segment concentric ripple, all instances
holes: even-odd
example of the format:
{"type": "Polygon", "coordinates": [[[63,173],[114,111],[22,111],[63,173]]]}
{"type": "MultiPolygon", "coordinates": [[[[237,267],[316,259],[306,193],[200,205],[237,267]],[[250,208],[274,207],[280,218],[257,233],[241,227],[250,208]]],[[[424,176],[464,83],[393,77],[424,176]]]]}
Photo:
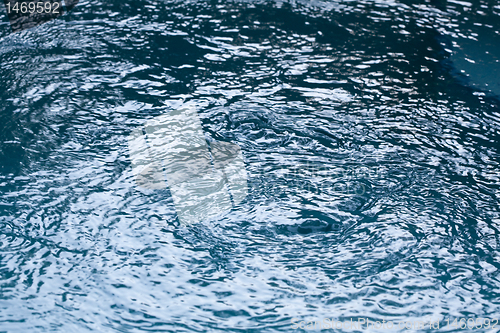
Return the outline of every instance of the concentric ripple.
{"type": "MultiPolygon", "coordinates": [[[[500,8],[497,1],[392,1],[386,0],[326,1],[109,1],[81,1],[68,15],[30,30],[10,35],[7,23],[0,26],[0,332],[263,332],[292,331],[292,319],[311,321],[327,318],[344,321],[361,318],[384,321],[438,320],[500,317],[500,112],[498,95],[500,8]],[[249,196],[229,213],[188,227],[179,225],[170,191],[137,189],[128,157],[127,136],[147,120],[185,106],[196,106],[207,139],[237,143],[241,147],[248,174],[249,196]]],[[[453,327],[441,330],[464,332],[453,327]]]]}

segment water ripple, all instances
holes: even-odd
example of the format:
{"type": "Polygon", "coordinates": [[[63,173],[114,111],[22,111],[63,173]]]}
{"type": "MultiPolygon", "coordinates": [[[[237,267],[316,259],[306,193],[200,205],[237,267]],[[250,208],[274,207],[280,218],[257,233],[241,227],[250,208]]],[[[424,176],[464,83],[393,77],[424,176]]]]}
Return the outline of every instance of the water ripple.
{"type": "Polygon", "coordinates": [[[455,1],[433,6],[425,2],[360,0],[273,2],[249,1],[221,2],[187,1],[81,2],[69,14],[33,29],[9,36],[6,25],[0,25],[0,99],[0,331],[187,331],[290,331],[292,318],[308,320],[364,318],[394,321],[467,318],[493,318],[499,314],[500,218],[498,47],[492,42],[497,34],[500,11],[493,1],[455,1]],[[179,225],[170,191],[137,189],[128,158],[127,136],[147,119],[187,106],[196,106],[208,140],[233,141],[241,147],[249,177],[247,198],[229,213],[186,228],[179,225]]]}

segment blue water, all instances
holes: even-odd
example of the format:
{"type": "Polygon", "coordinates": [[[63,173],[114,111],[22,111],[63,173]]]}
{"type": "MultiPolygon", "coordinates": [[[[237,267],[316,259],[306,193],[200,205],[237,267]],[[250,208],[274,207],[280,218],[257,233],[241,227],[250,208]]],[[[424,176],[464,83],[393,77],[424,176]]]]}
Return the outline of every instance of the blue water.
{"type": "Polygon", "coordinates": [[[440,321],[440,329],[416,329],[421,332],[463,332],[469,330],[445,325],[447,319],[500,318],[500,162],[499,53],[500,7],[497,1],[260,1],[108,1],[81,1],[69,14],[32,29],[11,35],[5,11],[0,26],[0,332],[269,332],[311,331],[304,328],[293,330],[292,319],[302,321],[367,319],[375,321],[440,321]],[[241,148],[248,174],[248,198],[229,212],[191,226],[180,226],[169,190],[145,191],[136,186],[128,157],[127,136],[146,120],[188,105],[196,105],[207,139],[238,143],[241,148]]]}

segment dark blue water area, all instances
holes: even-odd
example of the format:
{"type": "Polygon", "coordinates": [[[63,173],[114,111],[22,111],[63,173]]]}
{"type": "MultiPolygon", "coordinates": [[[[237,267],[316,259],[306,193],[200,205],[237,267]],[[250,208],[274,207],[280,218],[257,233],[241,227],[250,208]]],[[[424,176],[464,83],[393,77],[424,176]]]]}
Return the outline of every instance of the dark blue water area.
{"type": "Polygon", "coordinates": [[[70,13],[31,29],[12,34],[4,10],[0,30],[0,332],[271,332],[310,331],[305,323],[327,319],[344,322],[360,320],[395,322],[393,330],[362,327],[337,330],[349,332],[413,331],[397,324],[439,320],[440,330],[427,326],[412,330],[420,332],[462,332],[470,330],[445,324],[488,317],[489,327],[473,328],[478,332],[498,332],[500,311],[500,110],[499,106],[500,8],[498,1],[406,1],[384,0],[336,1],[110,1],[81,1],[70,13]],[[147,120],[187,106],[196,108],[207,139],[239,144],[248,176],[248,196],[230,211],[187,226],[180,224],[169,189],[147,190],[136,187],[128,149],[128,135],[147,120]]]}

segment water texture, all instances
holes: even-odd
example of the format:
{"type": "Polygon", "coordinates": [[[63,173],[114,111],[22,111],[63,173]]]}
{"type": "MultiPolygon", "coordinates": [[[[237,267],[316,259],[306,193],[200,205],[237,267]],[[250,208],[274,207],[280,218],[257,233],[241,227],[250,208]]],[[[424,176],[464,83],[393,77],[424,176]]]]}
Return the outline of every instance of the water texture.
{"type": "MultiPolygon", "coordinates": [[[[305,320],[366,318],[383,321],[500,317],[500,158],[499,59],[500,4],[496,1],[275,1],[82,1],[68,14],[35,28],[12,34],[4,11],[0,31],[0,332],[290,332],[292,319],[305,320]],[[147,120],[183,107],[196,107],[207,141],[236,142],[241,148],[248,174],[248,196],[228,213],[187,227],[179,224],[170,190],[146,190],[136,187],[128,155],[128,135],[147,120]]],[[[441,331],[465,332],[453,327],[441,331]]]]}

